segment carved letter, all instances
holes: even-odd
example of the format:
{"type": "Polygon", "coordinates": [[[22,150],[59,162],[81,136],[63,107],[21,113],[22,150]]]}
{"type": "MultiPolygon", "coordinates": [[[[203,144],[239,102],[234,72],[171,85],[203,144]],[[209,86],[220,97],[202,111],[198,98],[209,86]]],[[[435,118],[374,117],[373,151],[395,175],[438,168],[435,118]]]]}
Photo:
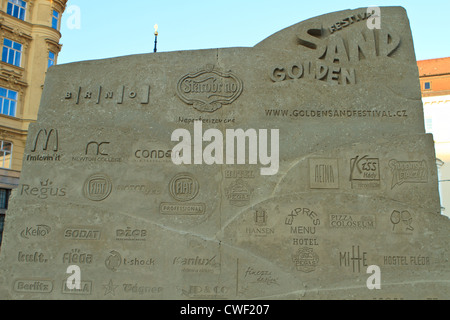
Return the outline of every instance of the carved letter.
{"type": "Polygon", "coordinates": [[[369,30],[365,33],[365,37],[361,32],[356,32],[353,36],[349,41],[349,53],[351,62],[355,62],[361,60],[362,57],[366,58],[374,59],[376,56],[376,50],[374,32],[369,30]]]}
{"type": "Polygon", "coordinates": [[[383,28],[380,32],[380,36],[379,40],[380,44],[379,51],[380,51],[379,55],[382,56],[390,56],[399,46],[401,41],[400,37],[386,30],[386,28],[383,28]]]}
{"type": "Polygon", "coordinates": [[[325,41],[321,38],[324,32],[321,25],[320,27],[311,25],[311,27],[302,29],[299,35],[297,35],[298,39],[298,44],[302,46],[313,50],[317,50],[317,58],[321,58],[325,54],[327,46],[325,41]]]}

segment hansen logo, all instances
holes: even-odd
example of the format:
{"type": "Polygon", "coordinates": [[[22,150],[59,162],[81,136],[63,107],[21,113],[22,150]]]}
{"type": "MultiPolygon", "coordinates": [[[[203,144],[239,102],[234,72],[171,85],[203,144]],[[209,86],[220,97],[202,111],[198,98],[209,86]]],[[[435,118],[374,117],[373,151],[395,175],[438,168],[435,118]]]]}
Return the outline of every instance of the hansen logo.
{"type": "Polygon", "coordinates": [[[184,76],[178,81],[177,88],[177,92],[180,99],[187,104],[192,105],[199,111],[204,112],[213,112],[219,109],[224,105],[232,104],[241,94],[243,90],[243,83],[239,78],[230,71],[226,72],[221,72],[217,70],[214,70],[214,66],[209,65],[204,69],[194,73],[190,73],[184,76]]]}

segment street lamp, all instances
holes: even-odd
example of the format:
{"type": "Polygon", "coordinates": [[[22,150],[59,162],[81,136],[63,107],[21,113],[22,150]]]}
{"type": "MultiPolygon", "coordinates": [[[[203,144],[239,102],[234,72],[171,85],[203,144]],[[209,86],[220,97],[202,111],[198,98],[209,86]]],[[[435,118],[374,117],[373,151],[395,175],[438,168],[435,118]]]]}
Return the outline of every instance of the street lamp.
{"type": "Polygon", "coordinates": [[[155,44],[154,51],[156,54],[157,50],[157,44],[158,30],[158,26],[156,23],[154,27],[155,31],[154,33],[155,37],[155,44]]]}

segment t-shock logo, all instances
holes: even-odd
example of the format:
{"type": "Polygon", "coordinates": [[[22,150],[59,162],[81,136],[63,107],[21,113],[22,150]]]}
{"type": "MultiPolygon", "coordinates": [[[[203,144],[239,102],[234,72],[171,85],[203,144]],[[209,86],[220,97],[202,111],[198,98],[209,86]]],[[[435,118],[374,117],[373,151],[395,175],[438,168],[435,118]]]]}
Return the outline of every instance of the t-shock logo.
{"type": "Polygon", "coordinates": [[[172,162],[177,165],[188,164],[204,164],[211,165],[215,164],[222,165],[247,164],[254,165],[258,164],[258,160],[261,165],[268,166],[260,169],[261,175],[274,175],[278,173],[279,167],[279,129],[271,129],[270,156],[268,153],[268,129],[249,129],[245,131],[242,129],[227,129],[225,133],[225,138],[221,131],[217,129],[208,129],[203,134],[202,125],[202,121],[194,121],[194,127],[193,144],[191,133],[185,129],[176,129],[172,134],[171,140],[179,142],[172,150],[172,162]],[[203,142],[210,142],[210,144],[203,149],[203,142]],[[225,156],[224,153],[224,137],[225,139],[225,156]]]}

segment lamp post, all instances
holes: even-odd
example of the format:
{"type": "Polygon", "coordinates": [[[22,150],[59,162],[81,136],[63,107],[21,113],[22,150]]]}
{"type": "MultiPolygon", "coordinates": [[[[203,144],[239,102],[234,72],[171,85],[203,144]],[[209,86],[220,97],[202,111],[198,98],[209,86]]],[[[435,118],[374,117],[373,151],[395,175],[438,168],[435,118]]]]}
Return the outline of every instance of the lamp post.
{"type": "Polygon", "coordinates": [[[156,23],[154,27],[155,31],[154,33],[155,37],[155,42],[154,53],[158,52],[157,51],[157,44],[158,30],[158,26],[156,23]]]}

